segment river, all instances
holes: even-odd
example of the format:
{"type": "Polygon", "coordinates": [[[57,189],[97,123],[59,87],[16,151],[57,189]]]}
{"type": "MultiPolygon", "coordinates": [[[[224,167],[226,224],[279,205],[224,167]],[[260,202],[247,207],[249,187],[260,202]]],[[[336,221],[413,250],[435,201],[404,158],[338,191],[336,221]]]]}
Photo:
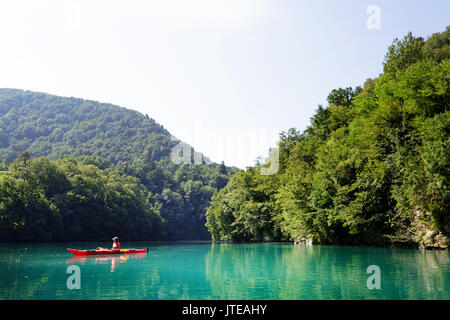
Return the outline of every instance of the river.
{"type": "Polygon", "coordinates": [[[122,243],[122,247],[133,248],[150,248],[149,254],[102,256],[75,258],[66,248],[87,249],[99,246],[109,247],[111,243],[0,243],[0,300],[17,299],[131,299],[135,300],[148,299],[243,299],[247,300],[282,299],[292,300],[305,299],[311,300],[330,299],[344,300],[351,299],[450,299],[450,255],[448,251],[426,251],[407,249],[341,246],[306,246],[283,243],[261,243],[241,244],[198,242],[142,242],[138,243],[122,243]]]}

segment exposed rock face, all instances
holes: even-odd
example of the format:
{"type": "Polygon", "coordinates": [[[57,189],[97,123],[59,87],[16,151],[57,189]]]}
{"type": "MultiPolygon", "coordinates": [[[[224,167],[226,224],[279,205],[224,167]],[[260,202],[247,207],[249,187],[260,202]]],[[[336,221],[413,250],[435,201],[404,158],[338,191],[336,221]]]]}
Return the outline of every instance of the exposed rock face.
{"type": "Polygon", "coordinates": [[[431,230],[427,230],[423,236],[421,238],[419,243],[419,247],[422,249],[448,249],[448,240],[446,236],[445,236],[441,233],[436,233],[435,231],[431,230]]]}
{"type": "Polygon", "coordinates": [[[440,232],[436,231],[432,223],[430,223],[431,219],[431,213],[427,211],[416,209],[414,215],[411,228],[415,232],[414,241],[418,244],[420,249],[448,249],[448,239],[445,235],[440,232]]]}
{"type": "Polygon", "coordinates": [[[295,244],[312,245],[313,243],[312,239],[310,239],[302,237],[298,237],[294,239],[294,244],[295,244]]]}

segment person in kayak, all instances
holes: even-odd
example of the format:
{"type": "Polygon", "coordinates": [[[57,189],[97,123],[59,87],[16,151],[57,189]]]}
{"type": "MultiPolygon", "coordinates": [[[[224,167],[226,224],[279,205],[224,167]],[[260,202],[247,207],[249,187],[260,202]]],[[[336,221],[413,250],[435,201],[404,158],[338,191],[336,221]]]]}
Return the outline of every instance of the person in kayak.
{"type": "Polygon", "coordinates": [[[120,249],[120,245],[118,237],[115,237],[111,240],[113,240],[113,244],[112,249],[120,249]]]}

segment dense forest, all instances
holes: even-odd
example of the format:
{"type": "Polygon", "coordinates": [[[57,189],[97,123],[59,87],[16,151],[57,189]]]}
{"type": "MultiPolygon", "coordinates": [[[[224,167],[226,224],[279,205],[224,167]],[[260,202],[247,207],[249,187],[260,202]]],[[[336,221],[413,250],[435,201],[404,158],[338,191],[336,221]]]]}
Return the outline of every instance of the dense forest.
{"type": "MultiPolygon", "coordinates": [[[[161,163],[166,168],[173,170],[175,166],[170,159],[171,151],[179,142],[165,129],[147,115],[143,115],[136,111],[110,104],[70,97],[61,97],[48,94],[14,89],[0,89],[0,159],[14,160],[21,152],[27,150],[31,156],[47,156],[51,159],[56,159],[64,155],[80,156],[85,155],[94,155],[107,159],[115,164],[144,159],[161,163]]],[[[193,150],[196,158],[201,158],[205,163],[210,161],[193,150]]]]}
{"type": "Polygon", "coordinates": [[[189,146],[171,136],[169,132],[146,115],[122,107],[86,100],[13,89],[0,89],[0,241],[110,240],[112,234],[127,240],[190,240],[211,239],[205,224],[205,211],[213,194],[226,185],[229,178],[237,169],[212,162],[189,146]],[[184,152],[182,161],[173,161],[173,150],[184,152]]]}
{"type": "Polygon", "coordinates": [[[240,171],[213,197],[211,206],[207,210],[207,225],[214,239],[229,239],[241,241],[258,240],[292,240],[324,244],[395,245],[430,247],[447,247],[450,233],[450,192],[449,188],[450,164],[450,26],[442,33],[437,33],[426,39],[409,34],[402,39],[395,39],[385,57],[383,74],[375,79],[368,79],[361,87],[335,89],[328,95],[328,106],[319,106],[306,129],[302,132],[293,129],[280,133],[279,151],[279,172],[273,175],[260,174],[262,169],[271,165],[270,161],[240,171]]]}
{"type": "Polygon", "coordinates": [[[185,158],[193,160],[188,164],[178,163],[171,158],[174,147],[181,142],[172,137],[169,132],[145,114],[108,104],[14,89],[0,89],[0,241],[44,241],[109,240],[114,234],[125,240],[199,240],[203,239],[249,241],[285,240],[326,244],[375,245],[397,245],[431,247],[448,247],[450,233],[449,192],[450,122],[450,26],[446,31],[434,34],[426,39],[409,34],[402,39],[395,39],[385,57],[383,73],[376,79],[369,79],[360,87],[334,89],[328,96],[328,106],[318,106],[309,126],[303,132],[293,128],[280,134],[279,148],[270,152],[279,156],[277,174],[263,173],[273,160],[240,170],[213,163],[184,143],[185,158]]]}

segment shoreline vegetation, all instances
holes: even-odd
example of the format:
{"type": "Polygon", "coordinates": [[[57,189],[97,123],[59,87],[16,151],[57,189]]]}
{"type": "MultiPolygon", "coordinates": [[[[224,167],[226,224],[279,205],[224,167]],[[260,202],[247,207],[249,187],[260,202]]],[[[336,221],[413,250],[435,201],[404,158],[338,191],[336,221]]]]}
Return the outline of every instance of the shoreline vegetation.
{"type": "Polygon", "coordinates": [[[271,156],[278,155],[279,168],[276,174],[266,175],[261,172],[272,165],[271,160],[242,170],[211,162],[190,147],[192,159],[201,159],[201,164],[173,164],[170,152],[177,143],[166,130],[147,115],[108,104],[12,89],[0,89],[0,242],[27,242],[108,241],[114,235],[124,241],[175,241],[188,242],[197,240],[239,243],[252,242],[281,242],[311,245],[344,245],[448,249],[450,233],[450,112],[450,26],[426,39],[409,34],[389,47],[380,76],[354,88],[337,88],[328,95],[328,106],[319,105],[309,127],[302,131],[293,128],[281,133],[278,150],[270,150],[271,156]]]}
{"type": "MultiPolygon", "coordinates": [[[[131,240],[130,243],[141,242],[151,244],[191,244],[231,244],[235,245],[258,244],[280,244],[296,246],[315,246],[313,247],[328,246],[374,248],[403,249],[409,249],[425,251],[448,251],[448,247],[431,246],[427,247],[414,245],[403,244],[399,243],[388,246],[373,244],[350,245],[346,244],[315,244],[311,242],[307,242],[294,240],[267,241],[253,240],[247,241],[225,240],[147,240],[137,241],[131,240]]],[[[70,243],[75,244],[77,243],[81,244],[89,242],[94,242],[98,243],[109,242],[105,240],[93,241],[86,241],[80,240],[78,241],[4,241],[0,241],[0,245],[5,244],[59,244],[70,243]]]]}
{"type": "Polygon", "coordinates": [[[161,126],[148,116],[135,111],[109,104],[69,97],[60,97],[48,94],[14,89],[0,89],[0,241],[33,241],[110,240],[112,236],[119,236],[121,240],[175,240],[210,239],[204,213],[212,194],[225,185],[229,178],[239,169],[211,162],[191,147],[175,138],[161,126]],[[182,144],[185,156],[191,155],[191,163],[175,164],[172,160],[172,149],[182,144]]]}
{"type": "Polygon", "coordinates": [[[182,165],[175,170],[175,179],[170,172],[156,167],[146,168],[111,164],[108,160],[94,156],[84,156],[74,157],[66,155],[57,160],[51,160],[46,157],[32,158],[28,151],[24,151],[10,164],[4,166],[0,173],[0,241],[56,241],[61,242],[81,240],[86,241],[109,241],[114,234],[124,241],[167,240],[205,240],[209,239],[205,225],[204,208],[217,187],[216,182],[225,183],[228,177],[220,170],[228,170],[222,165],[207,165],[190,168],[182,165]],[[154,184],[165,183],[164,179],[172,179],[171,187],[154,188],[154,184]],[[159,169],[162,175],[151,180],[147,176],[159,169]],[[202,168],[196,175],[181,176],[202,168]],[[148,184],[144,183],[145,178],[149,180],[148,184]]]}
{"type": "Polygon", "coordinates": [[[279,149],[272,151],[268,161],[240,171],[232,177],[226,186],[214,195],[207,211],[207,226],[214,239],[252,240],[273,239],[287,239],[306,244],[365,245],[431,248],[448,248],[450,232],[450,112],[450,26],[443,32],[434,34],[427,39],[408,34],[401,40],[395,38],[385,57],[382,74],[376,79],[367,79],[362,87],[334,89],[328,96],[328,106],[319,105],[308,127],[302,132],[293,128],[280,134],[279,149]],[[262,170],[271,167],[272,158],[278,156],[279,168],[276,175],[263,175],[262,170]]]}

